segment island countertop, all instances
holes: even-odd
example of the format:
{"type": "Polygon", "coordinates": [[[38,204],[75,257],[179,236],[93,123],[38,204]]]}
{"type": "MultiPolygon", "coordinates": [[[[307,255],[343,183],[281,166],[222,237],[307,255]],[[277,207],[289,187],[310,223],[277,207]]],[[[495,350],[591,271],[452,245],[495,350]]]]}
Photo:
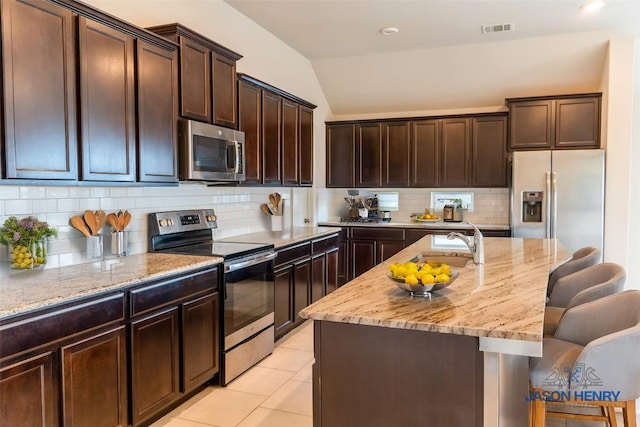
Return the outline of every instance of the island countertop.
{"type": "Polygon", "coordinates": [[[476,265],[471,261],[464,267],[459,269],[459,276],[450,286],[431,294],[433,298],[415,297],[397,287],[387,276],[390,264],[396,262],[403,263],[422,253],[438,253],[465,252],[469,255],[468,250],[454,250],[437,246],[435,236],[427,236],[303,310],[299,314],[304,318],[326,321],[474,336],[481,337],[536,342],[541,343],[548,276],[553,268],[569,259],[571,255],[556,239],[484,238],[485,265],[476,265]]]}

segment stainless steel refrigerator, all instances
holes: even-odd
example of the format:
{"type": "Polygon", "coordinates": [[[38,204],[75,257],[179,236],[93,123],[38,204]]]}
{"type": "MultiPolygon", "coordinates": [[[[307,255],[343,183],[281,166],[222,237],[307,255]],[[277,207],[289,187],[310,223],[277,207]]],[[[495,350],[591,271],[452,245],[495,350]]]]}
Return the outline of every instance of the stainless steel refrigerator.
{"type": "Polygon", "coordinates": [[[555,151],[517,151],[513,153],[511,199],[511,221],[512,233],[514,237],[556,238],[571,252],[588,245],[603,250],[604,218],[605,159],[604,150],[557,150],[555,151]]]}

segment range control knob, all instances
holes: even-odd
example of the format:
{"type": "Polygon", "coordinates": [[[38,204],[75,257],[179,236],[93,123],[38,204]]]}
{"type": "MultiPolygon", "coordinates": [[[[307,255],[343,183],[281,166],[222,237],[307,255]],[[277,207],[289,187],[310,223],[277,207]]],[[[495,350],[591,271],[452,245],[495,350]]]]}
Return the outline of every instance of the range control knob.
{"type": "Polygon", "coordinates": [[[170,226],[174,225],[174,220],[171,218],[167,219],[167,221],[168,225],[172,225],[170,226]]]}
{"type": "Polygon", "coordinates": [[[216,215],[207,215],[206,218],[205,218],[207,222],[211,222],[216,221],[217,218],[216,215]]]}
{"type": "Polygon", "coordinates": [[[158,221],[160,222],[159,223],[160,227],[164,227],[168,225],[166,219],[162,219],[158,221]]]}

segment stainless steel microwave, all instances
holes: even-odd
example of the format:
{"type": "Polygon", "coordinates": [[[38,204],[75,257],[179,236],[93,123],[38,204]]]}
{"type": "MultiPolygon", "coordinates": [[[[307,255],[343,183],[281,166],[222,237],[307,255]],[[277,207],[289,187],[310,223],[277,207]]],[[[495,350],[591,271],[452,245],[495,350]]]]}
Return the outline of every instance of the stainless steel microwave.
{"type": "Polygon", "coordinates": [[[185,119],[180,119],[179,124],[179,139],[180,179],[188,181],[227,182],[235,181],[245,181],[244,132],[218,126],[185,119]]]}

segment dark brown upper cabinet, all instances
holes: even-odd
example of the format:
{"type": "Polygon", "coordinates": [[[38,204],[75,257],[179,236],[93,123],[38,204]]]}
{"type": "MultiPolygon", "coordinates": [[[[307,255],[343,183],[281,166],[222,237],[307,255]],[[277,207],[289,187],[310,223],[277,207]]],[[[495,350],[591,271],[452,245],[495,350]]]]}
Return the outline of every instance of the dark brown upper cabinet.
{"type": "Polygon", "coordinates": [[[136,45],[137,63],[137,77],[138,89],[137,94],[138,106],[137,110],[138,148],[138,181],[145,182],[178,182],[177,145],[177,92],[178,83],[177,50],[170,51],[143,41],[138,40],[136,45]]]}
{"type": "Polygon", "coordinates": [[[98,181],[135,181],[136,150],[135,127],[134,41],[131,36],[94,21],[79,17],[81,127],[82,179],[98,181]]]}
{"type": "Polygon", "coordinates": [[[300,170],[299,163],[300,150],[299,131],[300,126],[299,109],[299,105],[292,101],[283,98],[282,105],[282,154],[283,158],[282,163],[282,179],[284,185],[296,185],[300,183],[300,179],[299,174],[300,170]]]}
{"type": "Polygon", "coordinates": [[[238,83],[238,119],[239,129],[245,133],[245,184],[262,184],[262,165],[261,122],[262,109],[261,96],[261,89],[254,85],[240,80],[238,83]]]}
{"type": "Polygon", "coordinates": [[[439,184],[440,168],[440,138],[441,128],[439,120],[421,120],[410,122],[411,136],[411,154],[410,187],[437,187],[439,184]]]}
{"type": "Polygon", "coordinates": [[[73,12],[45,1],[13,0],[1,0],[2,48],[3,103],[4,117],[4,136],[5,168],[2,178],[69,180],[76,180],[78,176],[77,147],[76,84],[76,31],[73,12]]]}
{"type": "Polygon", "coordinates": [[[353,122],[330,122],[326,123],[327,151],[327,187],[386,187],[409,188],[468,187],[503,187],[507,185],[506,178],[507,163],[506,138],[507,117],[503,112],[477,115],[353,122]]]}
{"type": "Polygon", "coordinates": [[[506,103],[509,108],[509,148],[513,150],[528,149],[572,149],[599,148],[600,140],[601,94],[597,93],[570,95],[550,97],[518,98],[507,99],[506,103]]]}
{"type": "Polygon", "coordinates": [[[313,183],[313,179],[314,167],[313,169],[314,150],[313,109],[300,104],[299,109],[299,124],[300,128],[299,137],[299,183],[303,186],[311,186],[313,183]]]}
{"type": "Polygon", "coordinates": [[[316,106],[245,74],[238,74],[237,88],[238,92],[238,128],[245,133],[245,185],[261,185],[308,186],[313,184],[313,110],[316,106]]]}
{"type": "Polygon", "coordinates": [[[356,144],[355,148],[356,160],[355,174],[356,172],[355,183],[356,187],[380,187],[382,183],[382,127],[380,123],[361,123],[356,125],[356,144]]]}
{"type": "Polygon", "coordinates": [[[180,46],[179,62],[180,66],[179,88],[180,108],[180,116],[191,119],[236,129],[238,125],[237,118],[236,62],[243,57],[235,52],[180,24],[175,23],[148,28],[148,30],[172,40],[180,46]]]}
{"type": "Polygon", "coordinates": [[[282,150],[281,140],[282,136],[282,97],[276,94],[262,90],[262,143],[263,147],[262,154],[263,184],[272,185],[282,185],[282,150]]]}
{"type": "Polygon", "coordinates": [[[326,186],[330,188],[333,187],[355,187],[355,145],[356,125],[353,123],[332,123],[326,125],[326,186]]]}
{"type": "Polygon", "coordinates": [[[388,122],[384,123],[382,128],[383,136],[383,161],[382,174],[383,178],[382,183],[382,187],[408,187],[410,179],[410,152],[411,148],[410,139],[410,124],[407,120],[397,122],[388,122]]]}
{"type": "Polygon", "coordinates": [[[466,118],[442,119],[441,148],[441,173],[439,186],[444,187],[467,187],[470,183],[470,152],[471,142],[470,119],[466,118]]]}
{"type": "Polygon", "coordinates": [[[472,135],[471,154],[472,174],[471,185],[474,187],[506,187],[507,185],[507,115],[497,115],[496,116],[476,117],[472,119],[472,135]]]}

